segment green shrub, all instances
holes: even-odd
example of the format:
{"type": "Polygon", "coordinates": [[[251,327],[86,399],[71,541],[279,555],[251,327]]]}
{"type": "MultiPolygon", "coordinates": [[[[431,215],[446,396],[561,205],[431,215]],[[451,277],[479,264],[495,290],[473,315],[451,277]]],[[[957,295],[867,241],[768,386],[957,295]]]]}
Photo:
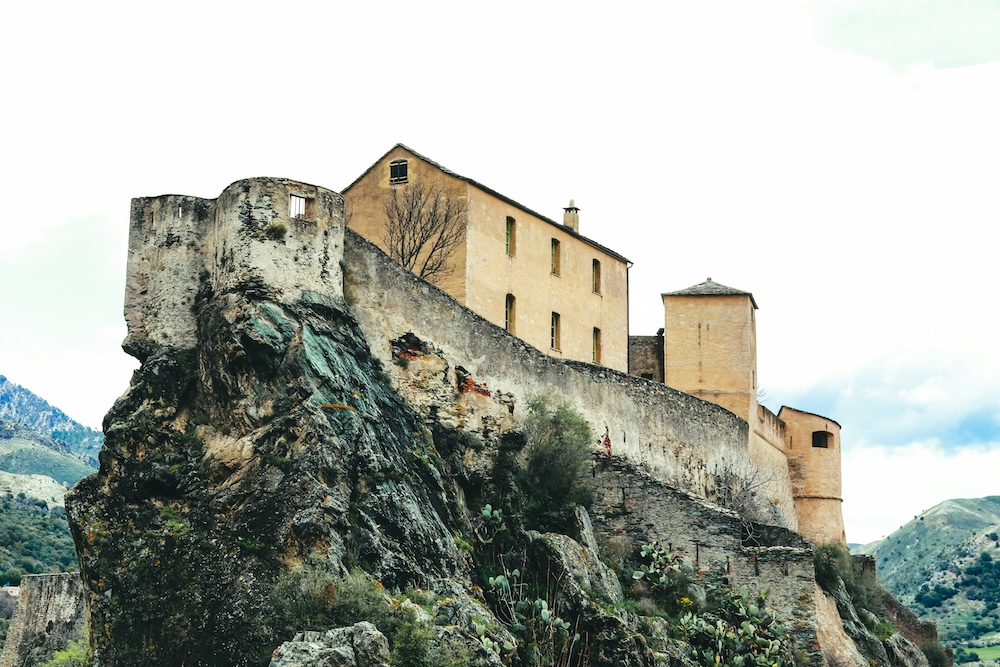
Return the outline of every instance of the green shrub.
{"type": "Polygon", "coordinates": [[[286,237],[287,229],[284,224],[271,222],[264,230],[265,236],[272,240],[282,240],[286,237]]]}
{"type": "Polygon", "coordinates": [[[90,667],[93,663],[93,658],[91,654],[89,643],[87,639],[80,639],[70,643],[65,650],[55,652],[50,660],[40,665],[40,667],[90,667]]]}
{"type": "Polygon", "coordinates": [[[595,437],[588,423],[566,402],[553,403],[551,398],[543,396],[529,402],[530,413],[525,423],[525,431],[528,443],[526,467],[521,476],[521,487],[526,499],[524,515],[528,527],[544,531],[566,532],[570,526],[573,509],[578,505],[589,505],[592,501],[592,489],[580,478],[590,461],[590,456],[595,437]]]}
{"type": "Polygon", "coordinates": [[[719,606],[711,613],[700,614],[686,613],[679,620],[679,628],[684,639],[691,645],[694,658],[705,667],[781,667],[794,664],[792,649],[784,628],[771,610],[766,608],[766,598],[763,593],[752,597],[745,586],[738,592],[729,592],[719,602],[719,606]]]}
{"type": "Polygon", "coordinates": [[[920,646],[921,649],[928,661],[930,667],[949,667],[950,662],[946,652],[940,643],[934,642],[927,642],[920,646]]]}
{"type": "Polygon", "coordinates": [[[311,559],[305,563],[284,572],[277,578],[272,588],[271,607],[276,631],[281,638],[288,639],[300,630],[323,630],[350,625],[363,620],[370,621],[388,636],[398,623],[385,600],[380,586],[361,570],[356,569],[341,577],[317,559],[311,559]]]}

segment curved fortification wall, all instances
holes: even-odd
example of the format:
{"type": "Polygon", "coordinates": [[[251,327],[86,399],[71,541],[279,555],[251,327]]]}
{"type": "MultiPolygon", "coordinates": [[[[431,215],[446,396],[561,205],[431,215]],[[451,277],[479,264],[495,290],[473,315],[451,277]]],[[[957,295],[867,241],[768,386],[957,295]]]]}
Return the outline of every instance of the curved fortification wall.
{"type": "Polygon", "coordinates": [[[0,667],[16,667],[39,664],[49,659],[55,651],[64,650],[71,641],[85,638],[86,628],[86,607],[82,582],[78,573],[31,575],[22,578],[17,606],[14,612],[0,659],[0,667]]]}
{"type": "Polygon", "coordinates": [[[344,224],[342,195],[329,190],[285,178],[255,178],[234,182],[215,200],[175,195],[132,199],[124,317],[129,328],[124,347],[142,360],[149,344],[185,348],[195,345],[196,323],[192,307],[202,289],[222,294],[238,287],[251,287],[292,301],[308,289],[341,298],[341,265],[344,224]]]}
{"type": "Polygon", "coordinates": [[[725,409],[658,383],[590,364],[553,359],[461,306],[444,292],[416,278],[359,235],[349,231],[345,238],[345,296],[371,347],[373,355],[382,361],[395,386],[414,406],[465,429],[484,434],[518,425],[525,418],[529,399],[547,393],[568,401],[591,423],[603,448],[641,464],[669,483],[701,496],[713,497],[719,477],[728,470],[745,471],[750,464],[747,448],[748,424],[725,409]]]}

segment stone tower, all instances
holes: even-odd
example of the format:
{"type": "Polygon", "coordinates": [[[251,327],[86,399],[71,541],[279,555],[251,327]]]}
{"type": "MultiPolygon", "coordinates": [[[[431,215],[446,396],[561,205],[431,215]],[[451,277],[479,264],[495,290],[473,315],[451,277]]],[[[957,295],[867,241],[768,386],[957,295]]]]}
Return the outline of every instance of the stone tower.
{"type": "Polygon", "coordinates": [[[663,294],[664,314],[664,382],[669,386],[724,407],[749,423],[756,419],[757,403],[755,302],[752,294],[716,283],[709,278],[705,282],[683,290],[663,294]]]}
{"type": "Polygon", "coordinates": [[[785,443],[793,491],[794,503],[799,524],[799,532],[814,542],[819,543],[834,541],[846,546],[846,538],[842,512],[841,453],[841,428],[838,423],[828,418],[787,407],[781,407],[778,416],[784,423],[785,443]]]}

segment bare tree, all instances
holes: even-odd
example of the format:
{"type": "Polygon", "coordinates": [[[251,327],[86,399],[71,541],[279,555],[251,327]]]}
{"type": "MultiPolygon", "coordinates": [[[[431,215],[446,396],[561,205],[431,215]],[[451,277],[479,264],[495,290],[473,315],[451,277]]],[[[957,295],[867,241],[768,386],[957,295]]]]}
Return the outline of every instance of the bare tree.
{"type": "Polygon", "coordinates": [[[464,241],[467,227],[468,213],[464,199],[449,196],[442,188],[426,189],[421,182],[412,182],[406,186],[393,188],[383,201],[385,214],[385,241],[388,254],[395,260],[420,277],[431,282],[449,275],[455,270],[448,262],[464,241]]]}

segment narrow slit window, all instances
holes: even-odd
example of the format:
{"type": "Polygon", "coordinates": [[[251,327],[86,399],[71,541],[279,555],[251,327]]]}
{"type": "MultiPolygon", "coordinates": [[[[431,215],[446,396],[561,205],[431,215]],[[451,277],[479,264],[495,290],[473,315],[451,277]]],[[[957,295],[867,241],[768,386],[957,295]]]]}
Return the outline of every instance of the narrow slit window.
{"type": "Polygon", "coordinates": [[[829,448],[831,440],[831,433],[824,431],[816,431],[812,433],[812,446],[815,448],[829,448]]]}
{"type": "Polygon", "coordinates": [[[592,340],[593,354],[593,363],[598,364],[602,363],[601,356],[602,358],[601,339],[601,330],[595,327],[593,330],[592,340]]]}
{"type": "Polygon", "coordinates": [[[556,239],[551,239],[551,273],[556,276],[560,275],[561,256],[560,249],[560,242],[556,239]]]}
{"type": "Polygon", "coordinates": [[[516,298],[511,294],[506,294],[505,311],[505,329],[513,334],[515,330],[515,318],[516,298]]]}
{"type": "Polygon", "coordinates": [[[516,227],[515,218],[508,216],[506,219],[506,253],[510,256],[516,255],[516,227]]]}
{"type": "Polygon", "coordinates": [[[300,218],[305,217],[306,207],[306,198],[298,195],[290,195],[290,208],[289,215],[293,218],[300,218]]]}
{"type": "Polygon", "coordinates": [[[555,350],[560,350],[560,314],[556,312],[551,312],[551,332],[550,336],[551,348],[555,350]]]}
{"type": "Polygon", "coordinates": [[[390,176],[389,180],[390,184],[400,184],[408,182],[408,164],[407,160],[395,160],[390,163],[390,176]]]}
{"type": "Polygon", "coordinates": [[[601,294],[601,262],[595,258],[592,263],[592,288],[594,293],[601,294]]]}

